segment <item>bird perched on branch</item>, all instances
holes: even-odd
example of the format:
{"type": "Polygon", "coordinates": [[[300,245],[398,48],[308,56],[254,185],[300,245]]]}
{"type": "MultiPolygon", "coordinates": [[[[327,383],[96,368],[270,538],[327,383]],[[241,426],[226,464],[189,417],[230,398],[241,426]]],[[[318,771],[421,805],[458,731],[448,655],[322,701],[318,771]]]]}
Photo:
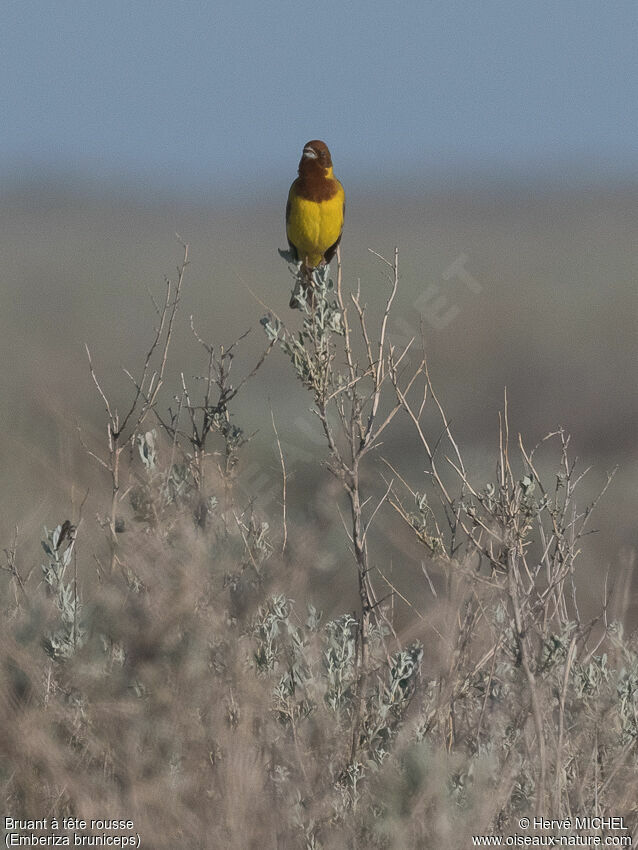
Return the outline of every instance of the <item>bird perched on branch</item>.
{"type": "MultiPolygon", "coordinates": [[[[290,188],[286,210],[286,234],[293,258],[301,263],[300,283],[308,299],[312,300],[312,270],[322,265],[329,264],[337,250],[342,234],[345,206],[345,194],[341,183],[334,177],[331,156],[326,144],[319,140],[311,140],[304,147],[298,170],[299,175],[290,188]]],[[[291,299],[290,307],[297,306],[297,288],[291,299]]]]}

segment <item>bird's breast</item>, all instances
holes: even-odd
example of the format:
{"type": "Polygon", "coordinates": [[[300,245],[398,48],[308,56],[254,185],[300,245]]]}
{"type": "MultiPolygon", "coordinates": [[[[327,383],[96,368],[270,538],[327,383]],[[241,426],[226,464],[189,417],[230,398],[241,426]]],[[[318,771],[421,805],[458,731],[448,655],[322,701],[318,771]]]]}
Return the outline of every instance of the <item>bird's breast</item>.
{"type": "Polygon", "coordinates": [[[300,258],[308,257],[312,266],[319,265],[325,251],[337,242],[343,226],[343,217],[344,195],[341,186],[337,183],[338,189],[332,197],[320,200],[314,200],[297,195],[293,184],[290,195],[290,209],[287,224],[287,236],[297,249],[300,258]]]}

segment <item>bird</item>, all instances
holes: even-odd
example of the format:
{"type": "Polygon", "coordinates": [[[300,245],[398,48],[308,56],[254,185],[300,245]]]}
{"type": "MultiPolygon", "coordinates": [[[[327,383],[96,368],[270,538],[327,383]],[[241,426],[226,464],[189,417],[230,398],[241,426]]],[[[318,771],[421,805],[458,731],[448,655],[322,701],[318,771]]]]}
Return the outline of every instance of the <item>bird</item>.
{"type": "MultiPolygon", "coordinates": [[[[308,300],[312,303],[312,270],[320,266],[329,264],[336,252],[342,236],[345,208],[345,194],[342,184],[334,177],[331,155],[327,145],[322,140],[312,140],[305,143],[298,169],[298,176],[290,187],[286,208],[286,233],[291,254],[296,261],[301,263],[300,282],[308,300]]],[[[296,286],[290,302],[290,308],[298,306],[296,286]]]]}

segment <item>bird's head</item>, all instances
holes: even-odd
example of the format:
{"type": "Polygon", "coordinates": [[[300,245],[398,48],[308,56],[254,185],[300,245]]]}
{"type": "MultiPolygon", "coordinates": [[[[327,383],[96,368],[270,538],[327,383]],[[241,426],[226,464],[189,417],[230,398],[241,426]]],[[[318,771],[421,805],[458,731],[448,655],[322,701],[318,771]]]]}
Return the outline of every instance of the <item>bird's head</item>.
{"type": "Polygon", "coordinates": [[[332,168],[332,162],[330,152],[326,144],[320,140],[313,140],[306,143],[303,149],[302,156],[299,166],[299,173],[321,169],[325,171],[332,168]]]}

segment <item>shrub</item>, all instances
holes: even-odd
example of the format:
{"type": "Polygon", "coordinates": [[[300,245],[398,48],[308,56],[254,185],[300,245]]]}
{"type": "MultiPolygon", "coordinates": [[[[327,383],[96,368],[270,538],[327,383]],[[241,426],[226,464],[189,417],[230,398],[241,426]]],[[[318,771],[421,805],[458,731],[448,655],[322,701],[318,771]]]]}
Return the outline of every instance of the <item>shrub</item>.
{"type": "Polygon", "coordinates": [[[583,622],[578,607],[579,561],[595,503],[583,509],[576,502],[582,474],[569,455],[569,437],[560,429],[529,452],[520,437],[513,448],[504,400],[493,481],[475,483],[432,382],[425,353],[414,360],[417,340],[397,351],[388,338],[388,321],[398,289],[398,255],[382,262],[388,274],[388,295],[374,332],[359,290],[346,297],[339,264],[334,283],[326,269],[316,273],[312,302],[298,301],[301,330],[294,332],[271,314],[261,320],[266,339],[262,354],[235,378],[241,339],[225,347],[207,343],[190,324],[206,358],[197,393],[182,376],[171,407],[162,409],[162,389],[188,257],[187,245],[174,285],[169,280],[148,354],[132,384],[132,396],[123,416],[104,390],[89,354],[90,372],[106,415],[105,450],[82,443],[107,481],[98,527],[106,534],[107,561],[98,558],[99,543],[82,514],[45,531],[43,583],[20,569],[17,540],[4,553],[5,604],[2,625],[2,777],[7,813],[16,818],[130,818],[146,847],[465,848],[471,834],[514,833],[520,817],[622,816],[629,831],[638,827],[637,737],[638,663],[635,638],[607,619],[608,599],[595,619],[583,622]],[[236,421],[233,401],[277,350],[310,395],[330,470],[349,509],[343,519],[353,558],[342,565],[358,588],[358,611],[321,612],[302,583],[293,602],[287,551],[286,454],[275,428],[282,475],[283,516],[266,516],[256,499],[242,490],[242,459],[249,432],[236,421]],[[395,586],[373,532],[381,514],[422,547],[422,561],[409,591],[395,586]],[[425,478],[408,482],[377,451],[398,416],[412,425],[415,455],[426,460],[425,478]],[[541,474],[539,456],[557,443],[559,465],[553,477],[541,474]],[[426,609],[416,601],[416,586],[431,595],[426,609]],[[384,487],[375,488],[368,470],[380,470],[384,487]],[[393,611],[400,601],[406,613],[400,626],[393,611]]]}

